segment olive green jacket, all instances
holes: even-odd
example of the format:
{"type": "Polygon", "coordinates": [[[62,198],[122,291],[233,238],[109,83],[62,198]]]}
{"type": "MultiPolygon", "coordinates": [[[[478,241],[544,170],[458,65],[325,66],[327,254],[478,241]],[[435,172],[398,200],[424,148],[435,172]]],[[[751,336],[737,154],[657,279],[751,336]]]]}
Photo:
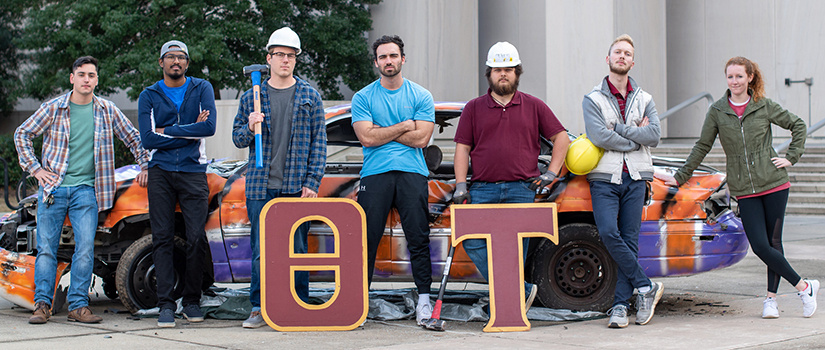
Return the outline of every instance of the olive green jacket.
{"type": "Polygon", "coordinates": [[[726,165],[727,179],[731,194],[735,196],[742,196],[761,192],[777,187],[789,181],[786,168],[776,168],[770,158],[779,157],[772,146],[772,123],[792,132],[792,141],[784,157],[794,165],[803,154],[807,131],[804,121],[768,98],[763,98],[758,101],[751,101],[747,106],[741,121],[729,105],[730,89],[725,95],[710,106],[699,138],[687,159],[685,165],[677,171],[674,177],[680,185],[686,182],[713,146],[717,134],[726,156],[726,165]]]}

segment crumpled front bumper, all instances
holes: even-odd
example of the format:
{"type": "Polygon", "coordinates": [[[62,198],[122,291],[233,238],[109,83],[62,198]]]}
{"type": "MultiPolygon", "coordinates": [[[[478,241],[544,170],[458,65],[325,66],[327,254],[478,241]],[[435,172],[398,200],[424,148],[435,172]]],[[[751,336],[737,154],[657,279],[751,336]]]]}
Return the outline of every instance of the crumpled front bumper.
{"type": "MultiPolygon", "coordinates": [[[[35,265],[36,257],[30,255],[13,252],[0,248],[0,297],[1,297],[15,304],[29,309],[34,311],[35,277],[35,265]]],[[[57,291],[57,284],[69,264],[64,262],[59,262],[57,267],[55,291],[57,291]]],[[[58,298],[54,297],[54,309],[58,311],[57,302],[58,298]]]]}

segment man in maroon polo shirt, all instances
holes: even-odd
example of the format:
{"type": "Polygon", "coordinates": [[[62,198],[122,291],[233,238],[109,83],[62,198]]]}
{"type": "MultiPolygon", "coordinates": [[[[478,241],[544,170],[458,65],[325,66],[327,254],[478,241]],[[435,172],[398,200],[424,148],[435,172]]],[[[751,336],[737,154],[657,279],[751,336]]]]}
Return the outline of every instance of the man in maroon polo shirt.
{"type": "MultiPolygon", "coordinates": [[[[547,105],[538,98],[517,90],[520,77],[523,71],[518,52],[514,46],[507,42],[498,42],[490,48],[486,62],[487,68],[485,73],[489,86],[488,93],[470,101],[464,107],[454,140],[456,144],[454,166],[456,178],[455,203],[532,203],[537,190],[551,183],[559,175],[570,141],[565,129],[547,105]],[[552,158],[546,173],[540,173],[537,161],[540,151],[540,135],[553,142],[552,158]],[[467,177],[471,157],[473,167],[472,184],[468,186],[467,177]]],[[[463,247],[484,278],[489,281],[488,274],[487,243],[485,239],[468,239],[463,242],[463,247]]],[[[537,286],[525,282],[526,308],[530,307],[537,293],[537,286]]],[[[525,257],[529,238],[523,238],[525,257]]]]}

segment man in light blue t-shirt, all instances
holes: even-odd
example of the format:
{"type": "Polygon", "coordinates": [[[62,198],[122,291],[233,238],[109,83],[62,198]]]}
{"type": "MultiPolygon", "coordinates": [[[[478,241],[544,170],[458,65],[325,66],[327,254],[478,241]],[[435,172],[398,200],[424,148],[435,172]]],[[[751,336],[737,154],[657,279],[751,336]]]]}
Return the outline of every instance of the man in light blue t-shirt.
{"type": "Polygon", "coordinates": [[[434,128],[434,105],[432,95],[421,86],[402,77],[401,69],[405,61],[403,41],[397,36],[384,36],[380,38],[373,44],[374,62],[382,77],[354,94],[352,105],[352,125],[363,147],[364,160],[357,202],[363,207],[367,218],[368,254],[368,276],[371,284],[378,246],[383,235],[388,214],[393,206],[397,208],[408,245],[413,276],[419,295],[416,311],[416,319],[419,325],[431,317],[432,309],[429,298],[432,275],[429,247],[428,202],[428,173],[423,154],[423,148],[427,146],[434,128]]]}

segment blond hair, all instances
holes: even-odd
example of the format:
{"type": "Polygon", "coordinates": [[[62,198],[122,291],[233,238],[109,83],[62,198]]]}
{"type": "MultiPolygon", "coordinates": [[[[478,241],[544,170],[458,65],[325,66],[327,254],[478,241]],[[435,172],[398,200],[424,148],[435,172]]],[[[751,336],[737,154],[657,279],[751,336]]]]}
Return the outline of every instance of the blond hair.
{"type": "Polygon", "coordinates": [[[634,43],[632,38],[627,34],[623,34],[618,37],[614,39],[609,48],[608,55],[609,56],[613,46],[617,43],[623,41],[628,43],[635,49],[634,43]]]}

